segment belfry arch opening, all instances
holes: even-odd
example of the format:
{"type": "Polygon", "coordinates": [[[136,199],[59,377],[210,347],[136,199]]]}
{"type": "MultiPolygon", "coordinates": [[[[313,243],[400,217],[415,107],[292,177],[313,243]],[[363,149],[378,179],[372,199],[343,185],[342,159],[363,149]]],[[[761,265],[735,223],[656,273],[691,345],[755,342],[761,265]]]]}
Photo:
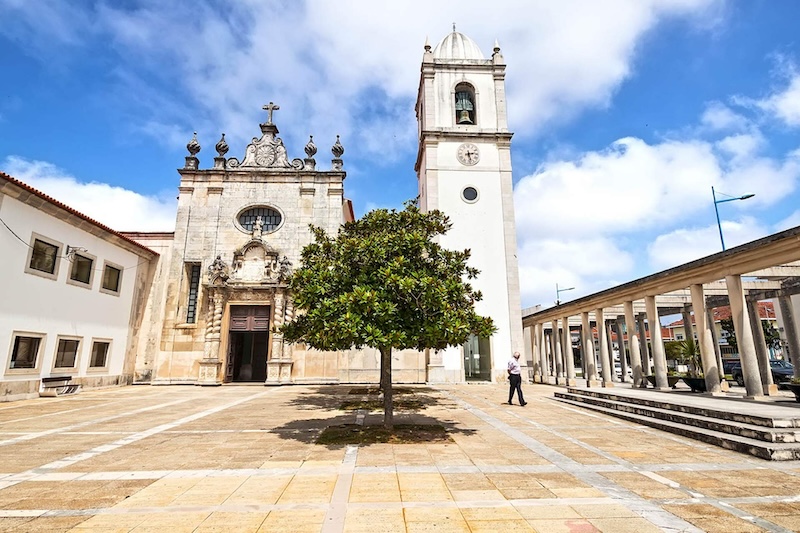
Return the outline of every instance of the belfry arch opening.
{"type": "Polygon", "coordinates": [[[468,83],[459,83],[455,89],[455,123],[461,125],[476,125],[476,118],[475,91],[473,86],[468,83]]]}

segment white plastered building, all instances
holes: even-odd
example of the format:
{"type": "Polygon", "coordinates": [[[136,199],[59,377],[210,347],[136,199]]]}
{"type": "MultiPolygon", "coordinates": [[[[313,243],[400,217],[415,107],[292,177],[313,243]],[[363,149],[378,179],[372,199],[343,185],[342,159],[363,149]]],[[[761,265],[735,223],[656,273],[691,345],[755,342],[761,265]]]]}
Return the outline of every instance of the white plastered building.
{"type": "Polygon", "coordinates": [[[132,382],[135,355],[152,263],[157,256],[155,252],[76,211],[8,175],[0,173],[0,275],[3,281],[0,290],[0,401],[38,397],[43,377],[68,376],[73,384],[88,387],[96,387],[128,384],[132,382]]]}

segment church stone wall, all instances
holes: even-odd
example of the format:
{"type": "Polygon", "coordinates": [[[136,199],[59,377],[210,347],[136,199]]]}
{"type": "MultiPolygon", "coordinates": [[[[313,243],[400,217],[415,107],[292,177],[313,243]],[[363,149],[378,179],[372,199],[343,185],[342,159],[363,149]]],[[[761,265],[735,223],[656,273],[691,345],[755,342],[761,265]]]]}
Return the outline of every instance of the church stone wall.
{"type": "Polygon", "coordinates": [[[141,325],[138,332],[138,344],[136,349],[133,376],[133,383],[148,383],[152,380],[156,359],[159,353],[162,325],[164,320],[166,287],[173,243],[173,233],[125,233],[128,237],[157,252],[160,256],[152,263],[152,280],[147,288],[146,302],[142,315],[141,325]]]}

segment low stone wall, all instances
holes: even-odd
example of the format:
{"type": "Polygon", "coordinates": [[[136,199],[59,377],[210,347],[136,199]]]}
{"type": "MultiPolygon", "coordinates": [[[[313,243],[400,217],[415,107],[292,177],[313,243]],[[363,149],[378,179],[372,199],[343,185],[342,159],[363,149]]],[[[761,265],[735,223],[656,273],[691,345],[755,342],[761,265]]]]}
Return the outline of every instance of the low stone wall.
{"type": "Polygon", "coordinates": [[[0,402],[4,402],[30,399],[39,397],[40,378],[25,380],[4,381],[0,382],[0,402]]]}

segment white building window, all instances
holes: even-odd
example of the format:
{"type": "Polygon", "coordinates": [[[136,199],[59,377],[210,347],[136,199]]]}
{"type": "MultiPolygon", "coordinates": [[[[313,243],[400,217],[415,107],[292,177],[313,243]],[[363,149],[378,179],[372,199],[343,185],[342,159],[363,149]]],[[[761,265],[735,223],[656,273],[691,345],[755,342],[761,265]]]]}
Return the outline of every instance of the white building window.
{"type": "Polygon", "coordinates": [[[76,337],[58,337],[56,352],[53,367],[54,370],[73,370],[77,368],[78,359],[80,347],[80,338],[76,337]]]}
{"type": "Polygon", "coordinates": [[[70,272],[67,283],[74,285],[90,288],[93,282],[94,266],[96,258],[87,254],[79,254],[75,253],[71,259],[71,265],[70,272]]]}
{"type": "Polygon", "coordinates": [[[26,265],[25,272],[53,280],[57,280],[60,263],[60,251],[63,247],[62,243],[43,236],[39,234],[33,233],[26,265]]]}
{"type": "Polygon", "coordinates": [[[121,281],[123,269],[121,266],[107,262],[104,264],[102,285],[101,284],[100,292],[113,295],[119,295],[121,286],[121,281]]]}
{"type": "Polygon", "coordinates": [[[30,333],[15,333],[12,337],[12,343],[8,369],[11,370],[31,371],[37,369],[44,338],[44,334],[30,333]]]}
{"type": "Polygon", "coordinates": [[[89,367],[91,369],[99,369],[107,367],[110,348],[111,344],[110,340],[100,340],[94,339],[92,345],[92,349],[89,367]]]}

